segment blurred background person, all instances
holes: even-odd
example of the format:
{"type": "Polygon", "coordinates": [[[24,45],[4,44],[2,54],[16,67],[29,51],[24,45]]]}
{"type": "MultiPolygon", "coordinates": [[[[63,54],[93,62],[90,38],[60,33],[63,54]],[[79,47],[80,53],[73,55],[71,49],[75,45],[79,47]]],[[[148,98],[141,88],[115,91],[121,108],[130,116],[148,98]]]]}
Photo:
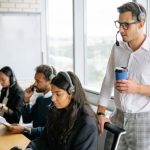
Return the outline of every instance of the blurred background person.
{"type": "Polygon", "coordinates": [[[8,66],[6,66],[0,69],[0,83],[2,87],[0,97],[0,116],[3,116],[6,120],[7,122],[12,123],[19,123],[20,118],[21,114],[21,109],[23,105],[23,92],[22,88],[18,85],[17,80],[14,73],[10,67],[8,66]]]}
{"type": "Polygon", "coordinates": [[[36,70],[35,77],[35,83],[28,88],[24,91],[24,105],[22,109],[22,114],[23,122],[26,123],[31,123],[32,121],[33,127],[25,127],[21,125],[12,125],[8,127],[11,132],[14,133],[24,133],[29,139],[33,139],[36,137],[40,136],[41,133],[46,123],[47,119],[48,110],[48,106],[51,105],[51,81],[56,74],[56,71],[54,67],[52,66],[44,65],[40,65],[34,70],[36,70]],[[36,90],[37,93],[42,93],[42,95],[39,95],[36,99],[34,104],[32,104],[30,103],[30,99],[33,94],[36,90]]]}

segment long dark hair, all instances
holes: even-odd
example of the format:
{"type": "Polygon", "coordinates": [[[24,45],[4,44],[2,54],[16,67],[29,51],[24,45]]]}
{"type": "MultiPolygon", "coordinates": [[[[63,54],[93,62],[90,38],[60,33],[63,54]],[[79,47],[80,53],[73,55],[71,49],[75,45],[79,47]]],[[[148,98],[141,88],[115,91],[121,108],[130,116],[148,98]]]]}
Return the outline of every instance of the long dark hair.
{"type": "Polygon", "coordinates": [[[1,67],[0,72],[1,72],[5,74],[5,75],[9,77],[10,85],[11,86],[15,84],[17,82],[16,77],[13,71],[9,66],[6,66],[2,68],[1,67]]]}
{"type": "Polygon", "coordinates": [[[95,116],[93,111],[92,110],[89,105],[84,91],[80,82],[78,78],[75,74],[71,72],[67,72],[71,80],[71,84],[70,81],[66,76],[64,72],[60,72],[60,74],[59,72],[55,78],[54,77],[51,83],[52,84],[68,92],[68,94],[71,94],[73,95],[73,97],[70,104],[69,105],[66,109],[53,109],[53,111],[50,111],[49,116],[48,127],[47,125],[48,131],[48,138],[49,138],[55,142],[57,141],[60,144],[64,144],[68,143],[68,140],[71,134],[71,132],[77,120],[83,115],[93,115],[95,116]],[[70,91],[69,90],[72,85],[74,86],[72,93],[70,93],[70,91]],[[87,108],[84,112],[83,108],[87,108]]]}

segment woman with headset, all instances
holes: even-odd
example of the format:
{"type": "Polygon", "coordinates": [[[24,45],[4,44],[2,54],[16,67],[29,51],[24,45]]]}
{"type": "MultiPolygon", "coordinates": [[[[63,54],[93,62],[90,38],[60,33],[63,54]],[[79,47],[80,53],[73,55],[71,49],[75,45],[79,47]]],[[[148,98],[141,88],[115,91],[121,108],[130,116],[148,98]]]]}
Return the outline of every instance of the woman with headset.
{"type": "Polygon", "coordinates": [[[95,115],[95,114],[89,105],[86,98],[84,91],[78,78],[74,73],[70,72],[59,72],[56,77],[54,77],[51,83],[52,99],[53,104],[50,106],[49,110],[48,121],[43,133],[43,134],[40,138],[33,141],[28,146],[30,150],[45,150],[49,149],[54,150],[97,150],[98,138],[98,134],[97,121],[95,115]]]}
{"type": "Polygon", "coordinates": [[[0,69],[0,83],[2,87],[0,97],[0,116],[3,116],[6,120],[7,122],[12,123],[18,123],[20,119],[21,113],[21,109],[23,105],[23,91],[18,84],[15,76],[12,70],[9,66],[6,66],[0,69]]]}

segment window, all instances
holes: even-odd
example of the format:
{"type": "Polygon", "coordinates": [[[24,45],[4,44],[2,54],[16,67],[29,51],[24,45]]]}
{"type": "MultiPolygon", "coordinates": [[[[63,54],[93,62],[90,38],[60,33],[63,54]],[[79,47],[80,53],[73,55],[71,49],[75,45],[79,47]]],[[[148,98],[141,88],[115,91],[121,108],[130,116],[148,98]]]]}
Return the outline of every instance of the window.
{"type": "Polygon", "coordinates": [[[73,70],[73,14],[72,5],[73,5],[71,0],[47,0],[47,45],[48,51],[47,56],[48,64],[50,65],[54,65],[58,71],[61,70],[73,70]]]}
{"type": "MultiPolygon", "coordinates": [[[[114,21],[118,19],[117,7],[129,0],[112,1],[108,0],[103,1],[97,0],[86,0],[82,1],[78,0],[47,0],[47,35],[47,46],[48,50],[47,55],[48,64],[53,65],[59,70],[74,70],[77,75],[79,76],[80,80],[86,88],[99,92],[106,70],[106,67],[111,50],[112,47],[116,40],[116,34],[118,30],[115,26],[114,21]],[[73,44],[75,45],[73,51],[73,44]],[[73,25],[74,27],[74,34],[73,31],[73,25]],[[74,38],[74,44],[73,41],[73,36],[74,38]]],[[[146,5],[145,1],[139,0],[146,5]]],[[[119,33],[118,35],[118,39],[121,39],[119,33]]]]}
{"type": "MultiPolygon", "coordinates": [[[[47,0],[47,28],[47,32],[48,64],[51,64],[58,68],[56,70],[74,70],[80,79],[81,83],[85,86],[90,102],[97,104],[98,94],[102,83],[111,49],[116,40],[116,36],[117,30],[115,26],[114,21],[118,19],[117,7],[129,0],[112,1],[108,0],[103,1],[97,0],[51,0],[47,0]],[[74,50],[72,49],[74,44],[74,50]]],[[[148,12],[150,4],[148,0],[137,0],[141,3],[147,6],[148,12]]],[[[150,33],[149,30],[150,26],[148,23],[146,31],[150,33]]],[[[119,35],[118,33],[118,39],[121,39],[119,35]]],[[[148,13],[148,18],[150,17],[148,13]]],[[[147,21],[149,23],[149,19],[147,21]]]]}
{"type": "Polygon", "coordinates": [[[86,41],[85,62],[85,85],[89,88],[95,91],[99,91],[106,69],[106,67],[111,50],[112,46],[115,42],[117,29],[115,28],[114,21],[118,19],[118,16],[117,7],[126,2],[128,2],[128,0],[113,1],[107,0],[103,1],[97,0],[87,0],[86,7],[86,24],[85,22],[86,29],[86,36],[87,34],[86,41]]]}

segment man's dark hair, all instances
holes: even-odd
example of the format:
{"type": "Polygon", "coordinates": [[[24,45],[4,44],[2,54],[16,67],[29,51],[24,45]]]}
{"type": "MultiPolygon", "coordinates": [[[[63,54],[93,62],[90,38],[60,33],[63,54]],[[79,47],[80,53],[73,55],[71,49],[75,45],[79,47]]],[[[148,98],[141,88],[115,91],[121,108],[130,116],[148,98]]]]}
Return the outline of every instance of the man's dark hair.
{"type": "Polygon", "coordinates": [[[133,2],[129,2],[127,3],[126,3],[119,7],[117,9],[119,13],[124,13],[129,11],[133,14],[131,15],[137,19],[137,21],[140,21],[138,18],[141,17],[141,21],[144,21],[145,21],[146,17],[146,10],[145,9],[141,4],[133,2]],[[140,15],[142,16],[139,16],[140,15]]]}
{"type": "Polygon", "coordinates": [[[36,67],[35,71],[37,72],[35,73],[43,73],[46,79],[47,80],[51,80],[51,75],[53,75],[51,74],[56,75],[56,71],[54,67],[52,65],[51,67],[47,65],[41,65],[37,67],[36,67]]]}

